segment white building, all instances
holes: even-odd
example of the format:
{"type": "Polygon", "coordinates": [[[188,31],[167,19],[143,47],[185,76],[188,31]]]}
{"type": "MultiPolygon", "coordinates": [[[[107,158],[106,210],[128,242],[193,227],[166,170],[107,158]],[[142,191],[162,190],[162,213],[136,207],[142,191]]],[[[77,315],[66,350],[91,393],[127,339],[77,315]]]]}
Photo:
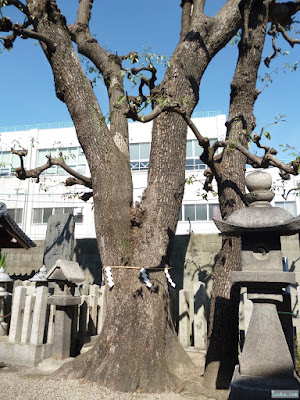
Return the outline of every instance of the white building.
{"type": "MultiPolygon", "coordinates": [[[[85,157],[76,138],[75,129],[67,124],[33,126],[9,128],[0,128],[0,200],[6,204],[12,215],[29,237],[34,240],[43,239],[46,232],[47,222],[50,215],[68,212],[73,212],[76,218],[75,238],[95,238],[94,219],[92,199],[85,203],[79,199],[76,193],[82,193],[86,190],[79,186],[67,188],[63,185],[67,174],[60,167],[54,166],[42,174],[39,185],[32,180],[21,181],[14,176],[14,169],[20,165],[19,157],[10,153],[12,147],[16,149],[24,148],[28,150],[28,154],[25,159],[25,168],[30,169],[45,163],[47,153],[55,156],[62,152],[69,166],[83,174],[89,175],[88,168],[85,157]]],[[[201,150],[192,132],[189,130],[187,140],[186,178],[193,177],[194,183],[186,185],[182,208],[176,234],[201,233],[214,233],[218,232],[211,218],[219,216],[218,198],[209,193],[207,200],[201,197],[204,180],[203,173],[205,166],[199,158],[201,150]]],[[[146,186],[151,140],[151,124],[131,123],[129,127],[130,137],[130,153],[134,193],[134,201],[138,200],[146,186]]],[[[283,197],[290,189],[298,187],[299,179],[294,177],[283,187],[276,168],[268,170],[272,172],[275,195],[273,204],[287,208],[293,215],[298,215],[300,211],[298,198],[295,191],[290,192],[287,201],[283,197]]],[[[211,141],[224,139],[226,131],[225,125],[226,116],[213,112],[193,120],[203,135],[209,137],[211,141]]]]}

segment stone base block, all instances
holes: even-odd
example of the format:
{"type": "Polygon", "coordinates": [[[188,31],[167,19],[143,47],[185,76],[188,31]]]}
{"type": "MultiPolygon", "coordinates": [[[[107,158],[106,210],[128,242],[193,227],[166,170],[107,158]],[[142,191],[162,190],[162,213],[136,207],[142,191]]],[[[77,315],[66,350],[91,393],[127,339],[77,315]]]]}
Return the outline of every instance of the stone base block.
{"type": "Polygon", "coordinates": [[[14,343],[8,342],[8,337],[0,337],[0,362],[4,362],[11,365],[26,366],[32,367],[38,365],[42,361],[47,358],[51,358],[52,348],[52,344],[35,345],[28,343],[14,343]]]}
{"type": "Polygon", "coordinates": [[[281,391],[289,390],[300,391],[300,385],[296,377],[293,379],[287,379],[259,377],[249,376],[245,375],[241,375],[239,371],[239,366],[237,365],[235,370],[230,387],[230,391],[229,395],[228,400],[270,400],[272,397],[272,390],[281,391]]]}

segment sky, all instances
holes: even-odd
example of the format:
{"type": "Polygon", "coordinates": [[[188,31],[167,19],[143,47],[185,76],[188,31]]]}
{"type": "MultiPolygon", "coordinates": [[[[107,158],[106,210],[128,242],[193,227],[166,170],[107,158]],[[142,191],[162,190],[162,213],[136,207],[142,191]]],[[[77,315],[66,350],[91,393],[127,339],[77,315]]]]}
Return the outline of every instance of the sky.
{"type": "MultiPolygon", "coordinates": [[[[134,50],[140,53],[150,47],[152,53],[165,55],[170,57],[176,46],[179,38],[181,12],[180,1],[160,0],[133,0],[129,2],[122,0],[98,1],[94,1],[91,25],[91,31],[104,48],[122,55],[134,50]]],[[[66,106],[56,98],[52,73],[47,60],[37,43],[30,39],[24,40],[18,39],[10,52],[4,51],[0,54],[1,96],[0,127],[62,122],[71,122],[66,106]]],[[[260,77],[269,72],[274,79],[266,88],[262,82],[258,82],[258,89],[264,88],[255,105],[255,114],[257,122],[257,133],[264,127],[271,135],[271,142],[265,142],[279,149],[279,145],[289,144],[300,150],[298,145],[299,119],[299,103],[298,98],[300,91],[299,69],[293,72],[283,67],[287,62],[291,65],[300,60],[300,45],[292,48],[285,42],[279,41],[282,52],[289,51],[289,55],[280,56],[271,65],[267,72],[265,67],[260,69],[260,77]],[[284,115],[285,122],[270,126],[279,115],[284,115]]],[[[238,53],[236,45],[228,45],[212,61],[206,71],[200,86],[200,100],[195,111],[219,111],[227,115],[229,107],[230,83],[233,76],[238,53]]],[[[76,20],[76,0],[57,0],[58,4],[70,24],[76,20]]],[[[100,81],[95,90],[104,114],[108,113],[105,89],[100,81]]],[[[207,0],[206,13],[213,16],[226,1],[222,0],[207,0]]],[[[22,16],[11,13],[7,7],[2,11],[4,15],[10,15],[14,22],[22,22],[22,16]]],[[[268,38],[264,55],[269,55],[271,38],[268,38]]],[[[286,159],[289,152],[280,154],[280,159],[286,159]]],[[[164,71],[162,70],[158,77],[162,79],[164,71]]]]}

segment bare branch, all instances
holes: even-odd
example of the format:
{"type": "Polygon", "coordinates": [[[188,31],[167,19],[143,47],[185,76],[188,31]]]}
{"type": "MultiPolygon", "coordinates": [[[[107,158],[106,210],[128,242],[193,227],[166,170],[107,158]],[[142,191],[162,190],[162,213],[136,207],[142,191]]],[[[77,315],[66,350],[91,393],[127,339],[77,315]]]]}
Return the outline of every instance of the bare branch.
{"type": "Polygon", "coordinates": [[[208,192],[213,190],[213,186],[212,183],[214,176],[210,168],[206,168],[203,173],[206,179],[204,184],[203,189],[208,192]]]}
{"type": "Polygon", "coordinates": [[[85,180],[80,179],[73,177],[68,177],[64,184],[68,187],[76,185],[80,185],[85,186],[91,188],[92,188],[91,182],[87,182],[88,177],[87,179],[85,176],[85,180]]]}
{"type": "MultiPolygon", "coordinates": [[[[45,157],[47,157],[47,162],[43,165],[39,167],[29,170],[25,170],[24,166],[23,157],[27,155],[27,150],[23,149],[24,150],[17,150],[11,149],[12,154],[15,154],[19,156],[21,160],[21,166],[15,170],[15,174],[19,180],[25,180],[29,178],[35,178],[38,183],[41,173],[48,169],[53,165],[59,166],[75,178],[77,183],[73,183],[72,185],[79,184],[87,187],[92,189],[92,183],[91,179],[83,175],[78,173],[67,165],[62,156],[62,153],[60,153],[60,158],[53,158],[49,155],[45,157]]],[[[71,186],[71,184],[66,184],[66,186],[71,186]]],[[[71,181],[72,178],[66,179],[71,181]]]]}
{"type": "Polygon", "coordinates": [[[78,197],[80,198],[80,199],[86,202],[93,196],[93,192],[87,192],[82,195],[78,197]]]}
{"type": "Polygon", "coordinates": [[[270,8],[269,21],[272,22],[276,22],[281,25],[285,27],[289,26],[293,21],[292,16],[297,13],[300,9],[300,3],[299,1],[291,2],[293,1],[289,1],[285,3],[278,3],[272,2],[270,8]]]}
{"type": "Polygon", "coordinates": [[[38,40],[46,44],[47,48],[52,52],[56,51],[56,47],[54,43],[46,36],[42,34],[36,32],[31,29],[24,29],[24,25],[22,25],[18,23],[17,23],[13,25],[13,30],[16,35],[21,37],[23,39],[31,38],[37,40],[38,40]]]}
{"type": "Polygon", "coordinates": [[[218,147],[223,147],[232,146],[232,148],[237,150],[247,157],[247,163],[254,168],[269,168],[270,166],[279,168],[281,172],[281,176],[285,179],[289,179],[289,175],[298,175],[298,168],[300,164],[298,160],[292,162],[288,164],[286,164],[275,157],[277,153],[275,149],[260,145],[259,147],[265,150],[265,154],[260,157],[255,155],[239,143],[231,143],[228,141],[222,141],[224,142],[219,142],[220,146],[218,147]]]}
{"type": "Polygon", "coordinates": [[[13,28],[13,24],[10,18],[4,16],[4,17],[0,19],[0,31],[4,32],[8,32],[12,30],[13,28]]]}
{"type": "Polygon", "coordinates": [[[193,132],[195,135],[198,141],[200,146],[205,147],[209,147],[209,140],[207,137],[203,137],[198,129],[189,116],[185,112],[178,108],[174,107],[173,111],[177,113],[182,116],[182,117],[193,132]]]}
{"type": "Polygon", "coordinates": [[[277,26],[278,31],[281,33],[284,38],[290,45],[292,47],[296,44],[300,44],[300,39],[294,39],[290,37],[287,33],[285,29],[282,25],[278,23],[277,26]]]}
{"type": "Polygon", "coordinates": [[[5,37],[1,36],[0,35],[0,40],[3,40],[3,44],[6,49],[8,50],[12,48],[13,46],[13,44],[17,36],[14,34],[10,35],[9,35],[5,37]]]}
{"type": "Polygon", "coordinates": [[[25,157],[28,153],[28,151],[24,149],[20,150],[17,150],[19,151],[13,149],[12,147],[11,149],[11,153],[19,156],[20,160],[21,169],[24,170],[24,161],[23,157],[25,157]]]}
{"type": "Polygon", "coordinates": [[[145,123],[149,122],[153,120],[164,111],[172,111],[171,109],[167,109],[166,107],[163,108],[158,105],[154,107],[154,108],[151,113],[146,116],[142,115],[142,116],[138,114],[139,111],[135,105],[132,106],[130,103],[129,108],[126,112],[126,117],[139,122],[145,123]]]}
{"type": "Polygon", "coordinates": [[[272,47],[274,51],[272,55],[265,58],[264,63],[267,67],[269,67],[271,60],[276,57],[280,50],[276,45],[276,40],[275,42],[277,30],[277,24],[273,23],[271,28],[268,32],[269,35],[273,36],[272,39],[272,47]]]}
{"type": "MultiPolygon", "coordinates": [[[[150,90],[151,91],[155,86],[155,84],[154,84],[157,78],[156,75],[157,69],[154,67],[142,67],[138,68],[132,68],[131,70],[131,74],[136,76],[139,72],[143,71],[147,71],[151,72],[152,75],[150,79],[145,78],[147,77],[142,76],[140,80],[139,91],[139,95],[143,97],[145,97],[143,94],[142,89],[144,85],[148,86],[150,90]]],[[[130,78],[130,73],[128,73],[128,78],[130,78]]]]}
{"type": "Polygon", "coordinates": [[[121,61],[126,60],[130,59],[132,63],[134,63],[138,61],[138,53],[134,51],[132,52],[131,52],[123,56],[120,56],[121,61]]]}
{"type": "Polygon", "coordinates": [[[21,2],[22,1],[16,0],[6,0],[6,4],[8,5],[12,5],[16,7],[16,8],[22,12],[27,16],[29,16],[30,15],[28,7],[21,2]]]}
{"type": "Polygon", "coordinates": [[[0,39],[4,41],[4,47],[8,49],[12,48],[15,40],[17,36],[21,37],[23,39],[31,38],[37,40],[44,42],[47,45],[48,49],[54,52],[56,47],[52,41],[47,37],[34,31],[33,29],[26,29],[33,23],[29,20],[25,21],[24,24],[15,23],[13,24],[11,20],[6,17],[0,18],[0,31],[6,32],[13,31],[12,34],[5,37],[0,37],[0,39]]]}

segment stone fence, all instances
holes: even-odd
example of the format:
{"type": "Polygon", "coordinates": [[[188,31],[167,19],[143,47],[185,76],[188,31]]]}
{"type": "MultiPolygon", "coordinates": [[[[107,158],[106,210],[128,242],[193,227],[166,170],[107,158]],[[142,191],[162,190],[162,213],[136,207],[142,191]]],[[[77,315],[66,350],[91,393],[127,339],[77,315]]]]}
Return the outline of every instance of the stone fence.
{"type": "MultiPolygon", "coordinates": [[[[9,325],[8,335],[0,337],[0,360],[18,365],[36,365],[44,359],[51,357],[61,359],[71,356],[75,356],[91,347],[102,329],[106,311],[105,296],[105,287],[96,285],[85,285],[76,287],[75,296],[80,296],[80,303],[73,307],[72,316],[71,338],[70,342],[62,340],[61,346],[68,347],[54,351],[54,343],[56,306],[49,301],[51,289],[45,286],[36,286],[35,282],[23,281],[15,281],[13,287],[13,293],[12,302],[10,297],[6,297],[4,312],[4,320],[9,325]]],[[[192,347],[205,352],[207,344],[207,317],[208,313],[206,299],[206,288],[204,282],[195,282],[192,290],[183,289],[179,290],[170,289],[171,314],[180,341],[184,348],[192,347]]],[[[241,332],[246,332],[248,323],[252,312],[251,305],[245,300],[246,296],[241,294],[240,325],[241,332]]],[[[299,302],[297,298],[298,310],[282,311],[283,315],[293,315],[294,319],[299,321],[300,310],[299,302]]],[[[300,287],[298,287],[298,298],[300,298],[300,287]]]]}
{"type": "MultiPolygon", "coordinates": [[[[91,338],[97,336],[101,331],[105,317],[104,286],[100,287],[97,285],[86,285],[76,288],[76,295],[80,295],[80,305],[73,307],[71,329],[71,339],[69,348],[65,348],[55,349],[53,343],[55,343],[55,316],[57,313],[56,305],[49,304],[49,297],[51,290],[44,286],[36,286],[35,283],[28,281],[14,281],[12,301],[8,296],[4,309],[4,322],[9,325],[8,335],[4,336],[0,336],[0,361],[11,363],[17,365],[32,366],[36,365],[44,359],[51,357],[55,354],[54,358],[61,359],[78,355],[83,348],[86,349],[91,341],[91,338]]],[[[60,346],[64,346],[68,341],[63,340],[60,346]]]]}

